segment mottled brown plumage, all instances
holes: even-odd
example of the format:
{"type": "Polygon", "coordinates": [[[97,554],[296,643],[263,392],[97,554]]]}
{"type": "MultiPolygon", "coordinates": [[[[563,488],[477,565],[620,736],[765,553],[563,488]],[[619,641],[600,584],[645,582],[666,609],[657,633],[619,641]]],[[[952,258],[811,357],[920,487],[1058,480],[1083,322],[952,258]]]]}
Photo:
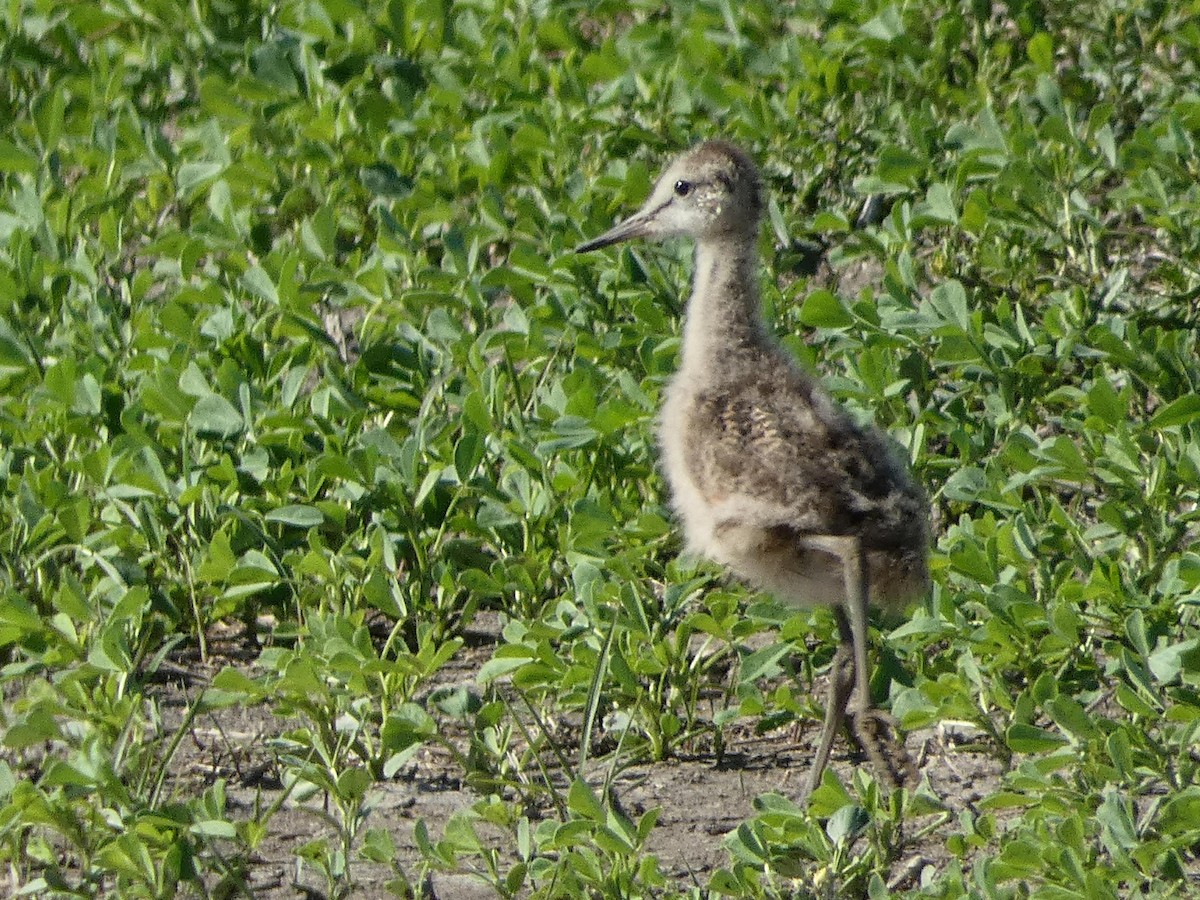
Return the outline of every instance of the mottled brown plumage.
{"type": "Polygon", "coordinates": [[[853,687],[859,691],[852,721],[856,736],[890,780],[899,780],[909,765],[901,748],[883,748],[880,732],[887,718],[871,707],[866,651],[867,605],[897,606],[927,590],[928,508],[925,496],[879,430],[857,425],[812,375],[802,370],[769,332],[762,319],[757,286],[757,239],[762,211],[761,183],[755,165],[743,150],[725,141],[708,141],[685,154],[667,167],[641,211],[578,249],[581,253],[633,237],[662,238],[686,234],[696,239],[694,284],[686,315],[680,369],[666,390],[660,424],[663,465],[689,548],[726,565],[745,580],[791,603],[832,605],[842,639],[834,659],[826,719],[808,783],[810,792],[819,782],[853,687]]]}

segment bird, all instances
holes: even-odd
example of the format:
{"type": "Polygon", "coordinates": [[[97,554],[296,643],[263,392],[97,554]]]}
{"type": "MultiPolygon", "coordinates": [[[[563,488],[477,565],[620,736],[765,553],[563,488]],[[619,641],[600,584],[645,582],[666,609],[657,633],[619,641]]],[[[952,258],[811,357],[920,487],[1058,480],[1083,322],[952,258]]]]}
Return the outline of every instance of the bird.
{"type": "Polygon", "coordinates": [[[898,741],[888,736],[895,722],[872,704],[867,650],[869,606],[895,610],[928,592],[929,501],[901,454],[877,426],[859,424],[783,346],[764,319],[760,301],[758,241],[764,209],[763,181],[752,158],[742,147],[720,138],[702,142],[667,164],[640,211],[574,249],[582,254],[635,238],[654,241],[687,236],[695,241],[692,290],[685,306],[679,365],[664,389],[658,424],[660,461],[687,550],[721,564],[746,583],[794,606],[829,606],[838,626],[839,642],[832,660],[824,723],[802,798],[818,788],[853,694],[856,700],[847,722],[861,747],[892,788],[913,783],[916,769],[898,741]]]}

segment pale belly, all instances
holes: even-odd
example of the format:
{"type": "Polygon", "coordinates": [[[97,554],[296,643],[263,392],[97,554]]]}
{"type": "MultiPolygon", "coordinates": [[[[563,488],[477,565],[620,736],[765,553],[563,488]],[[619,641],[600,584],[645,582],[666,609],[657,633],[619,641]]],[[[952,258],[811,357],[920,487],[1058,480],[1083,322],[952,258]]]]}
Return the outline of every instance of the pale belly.
{"type": "Polygon", "coordinates": [[[689,474],[687,455],[689,445],[684,418],[681,413],[682,404],[673,402],[669,388],[661,414],[659,428],[659,442],[662,455],[662,467],[670,490],[671,502],[683,528],[687,551],[723,561],[713,541],[713,529],[718,511],[704,496],[689,474]]]}

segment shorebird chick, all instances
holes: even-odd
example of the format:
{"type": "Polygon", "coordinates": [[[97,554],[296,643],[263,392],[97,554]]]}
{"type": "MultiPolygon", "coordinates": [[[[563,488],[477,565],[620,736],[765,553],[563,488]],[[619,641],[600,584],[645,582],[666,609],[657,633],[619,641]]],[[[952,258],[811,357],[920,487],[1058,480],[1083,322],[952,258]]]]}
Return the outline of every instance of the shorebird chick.
{"type": "Polygon", "coordinates": [[[663,466],[689,549],[725,565],[744,580],[792,604],[832,606],[841,638],[832,663],[826,716],[804,795],[817,788],[853,691],[858,691],[850,722],[860,745],[893,786],[915,776],[914,767],[898,743],[880,735],[891,718],[871,706],[867,649],[868,606],[898,606],[924,593],[928,585],[928,504],[925,495],[877,428],[859,426],[776,340],[763,320],[759,299],[757,241],[764,204],[759,174],[749,154],[729,142],[714,140],[700,144],[667,166],[641,211],[575,250],[583,253],[633,238],[692,237],[695,241],[694,281],[686,312],[679,370],[665,391],[659,429],[663,466]]]}

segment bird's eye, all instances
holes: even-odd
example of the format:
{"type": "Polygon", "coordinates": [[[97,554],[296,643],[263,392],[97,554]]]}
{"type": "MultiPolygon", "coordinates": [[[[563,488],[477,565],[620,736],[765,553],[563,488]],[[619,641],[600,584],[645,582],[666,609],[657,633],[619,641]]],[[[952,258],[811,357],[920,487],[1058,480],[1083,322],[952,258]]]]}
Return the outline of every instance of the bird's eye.
{"type": "Polygon", "coordinates": [[[684,197],[688,195],[692,190],[693,186],[691,182],[684,180],[678,180],[674,186],[674,190],[677,196],[684,197]]]}

